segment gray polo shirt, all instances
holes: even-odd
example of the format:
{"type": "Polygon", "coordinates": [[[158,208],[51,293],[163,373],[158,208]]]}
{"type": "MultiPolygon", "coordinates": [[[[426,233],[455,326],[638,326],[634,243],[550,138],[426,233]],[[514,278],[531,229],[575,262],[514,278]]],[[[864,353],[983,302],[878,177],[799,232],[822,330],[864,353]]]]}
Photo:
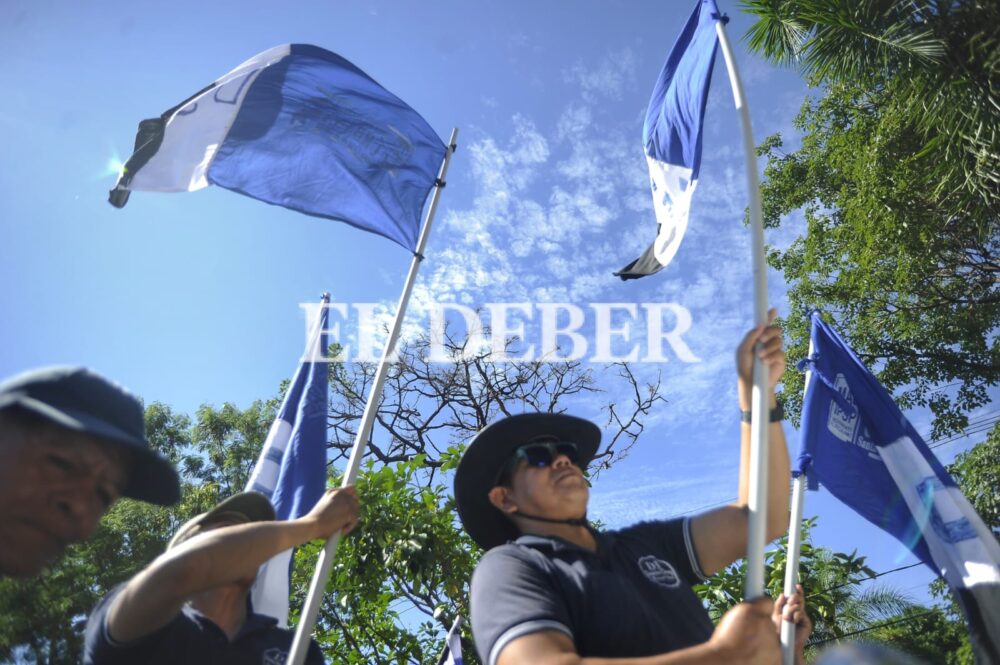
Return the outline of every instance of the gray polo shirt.
{"type": "Polygon", "coordinates": [[[703,605],[690,587],[704,579],[691,541],[689,521],[685,518],[667,521],[646,522],[621,530],[597,534],[598,548],[596,554],[556,537],[525,536],[486,552],[476,569],[471,583],[471,609],[473,636],[483,664],[495,665],[502,649],[513,640],[531,633],[550,630],[562,632],[573,641],[581,657],[640,657],[666,653],[708,641],[714,628],[703,605]]]}

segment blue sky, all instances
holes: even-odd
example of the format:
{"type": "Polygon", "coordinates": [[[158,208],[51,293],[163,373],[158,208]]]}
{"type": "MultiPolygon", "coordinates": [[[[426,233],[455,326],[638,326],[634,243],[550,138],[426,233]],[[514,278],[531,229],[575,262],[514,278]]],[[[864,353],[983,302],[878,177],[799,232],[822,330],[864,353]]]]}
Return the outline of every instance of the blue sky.
{"type": "MultiPolygon", "coordinates": [[[[109,164],[129,156],[138,121],[164,111],[259,51],[287,42],[313,43],[345,56],[418,110],[444,139],[459,126],[459,144],[414,297],[415,311],[431,300],[480,305],[491,302],[674,302],[690,310],[694,321],[686,339],[701,362],[640,366],[642,377],[662,371],[665,399],[639,444],[594,487],[593,515],[612,525],[684,512],[732,498],[736,492],[738,422],[732,350],[751,322],[749,236],[740,223],[746,199],[736,114],[720,56],[707,111],[703,161],[689,231],[675,261],[658,276],[623,284],[610,274],[637,256],[651,239],[654,223],[640,138],[642,118],[654,80],[692,3],[673,1],[433,2],[176,2],[164,4],[111,1],[7,0],[0,5],[0,37],[5,46],[0,124],[4,166],[0,173],[0,310],[3,314],[0,377],[44,363],[81,363],[102,371],[143,396],[191,413],[201,403],[244,405],[272,394],[295,367],[304,337],[302,304],[329,290],[334,301],[395,303],[410,259],[406,251],[380,238],[213,188],[185,195],[136,193],[123,211],[105,202],[115,177],[109,164]]],[[[797,74],[765,65],[736,44],[758,141],[777,130],[793,139],[792,120],[807,92],[797,74]]],[[[817,542],[849,552],[857,546],[878,571],[916,560],[898,544],[822,493],[808,496],[806,515],[820,514],[817,542]]],[[[931,575],[917,568],[885,579],[920,596],[931,575]]],[[[730,36],[737,42],[749,23],[731,3],[722,3],[731,15],[730,36]]],[[[783,309],[785,288],[778,274],[768,274],[771,303],[783,309]]],[[[766,238],[784,248],[801,228],[794,221],[766,238]]],[[[936,450],[946,462],[971,443],[963,439],[936,450]]],[[[579,414],[599,418],[591,403],[580,403],[579,414]]],[[[919,431],[928,431],[927,416],[913,417],[919,431]]],[[[790,446],[797,449],[798,434],[788,430],[790,446]]]]}

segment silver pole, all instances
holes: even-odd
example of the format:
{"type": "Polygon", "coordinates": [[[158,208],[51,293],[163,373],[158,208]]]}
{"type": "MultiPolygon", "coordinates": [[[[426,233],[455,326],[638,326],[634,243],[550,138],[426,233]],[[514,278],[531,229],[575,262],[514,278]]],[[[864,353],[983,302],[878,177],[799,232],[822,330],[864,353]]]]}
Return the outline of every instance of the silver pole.
{"type": "MultiPolygon", "coordinates": [[[[796,591],[795,586],[797,582],[800,564],[801,540],[801,527],[806,479],[804,469],[800,469],[801,473],[795,476],[793,481],[791,511],[789,526],[788,552],[784,583],[784,593],[787,599],[796,591]]],[[[794,623],[782,621],[780,635],[783,665],[795,665],[795,639],[796,627],[794,623]]],[[[811,370],[807,370],[803,395],[804,404],[811,384],[811,370]]],[[[812,357],[814,349],[813,340],[810,339],[808,356],[812,357]]]]}
{"type": "MultiPolygon", "coordinates": [[[[805,476],[800,474],[794,478],[793,483],[787,557],[784,584],[784,592],[786,599],[790,599],[795,593],[798,576],[801,546],[801,526],[804,498],[804,486],[805,476]]],[[[782,620],[780,634],[782,653],[782,665],[795,665],[795,641],[796,625],[792,622],[782,620]]]]}
{"type": "MultiPolygon", "coordinates": [[[[747,600],[764,595],[764,549],[766,545],[766,536],[768,472],[768,429],[769,425],[767,396],[768,368],[755,357],[753,371],[752,416],[748,506],[749,510],[747,568],[744,593],[747,600]]],[[[745,167],[750,204],[750,215],[752,239],[752,263],[755,325],[767,325],[767,299],[766,270],[759,179],[750,115],[732,49],[722,21],[717,20],[716,30],[727,68],[736,107],[740,117],[745,160],[745,167]]]]}
{"type": "MultiPolygon", "coordinates": [[[[366,444],[373,425],[382,391],[408,303],[423,255],[451,158],[455,148],[458,129],[453,128],[424,223],[398,305],[392,328],[383,352],[356,437],[342,485],[345,487],[355,482],[366,448],[366,444]]],[[[319,557],[287,660],[287,665],[303,665],[308,648],[309,639],[313,629],[340,537],[339,531],[328,539],[319,557]]]]}

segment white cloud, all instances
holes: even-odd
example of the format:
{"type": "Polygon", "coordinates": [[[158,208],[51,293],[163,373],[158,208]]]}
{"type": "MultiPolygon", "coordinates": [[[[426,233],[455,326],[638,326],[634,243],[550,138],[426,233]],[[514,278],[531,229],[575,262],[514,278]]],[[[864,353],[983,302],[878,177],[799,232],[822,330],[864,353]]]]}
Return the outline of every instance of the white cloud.
{"type": "Polygon", "coordinates": [[[602,98],[621,99],[626,87],[635,82],[634,72],[636,65],[636,56],[630,48],[626,47],[617,52],[607,54],[596,67],[587,67],[582,61],[575,64],[563,74],[565,81],[579,85],[584,101],[594,102],[602,98]]]}

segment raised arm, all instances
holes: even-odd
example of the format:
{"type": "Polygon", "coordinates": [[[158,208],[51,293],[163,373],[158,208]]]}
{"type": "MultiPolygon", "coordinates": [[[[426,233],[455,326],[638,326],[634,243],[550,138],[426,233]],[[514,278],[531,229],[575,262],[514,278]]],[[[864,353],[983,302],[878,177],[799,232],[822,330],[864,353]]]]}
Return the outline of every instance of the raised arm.
{"type": "MultiPolygon", "coordinates": [[[[748,531],[748,505],[751,426],[744,421],[741,425],[740,464],[738,498],[735,503],[695,516],[691,521],[692,538],[703,572],[711,576],[746,554],[748,531]]],[[[778,326],[757,327],[746,334],[736,352],[739,406],[741,411],[751,410],[752,370],[755,346],[760,343],[759,355],[770,371],[767,399],[768,411],[777,407],[775,388],[785,368],[785,356],[782,344],[782,331],[778,326]]],[[[769,449],[768,464],[767,539],[771,540],[781,535],[787,529],[789,501],[790,465],[782,422],[770,423],[768,434],[769,449]]],[[[769,312],[770,321],[776,317],[776,309],[769,312]]]]}
{"type": "Polygon", "coordinates": [[[190,597],[200,592],[234,583],[251,584],[256,575],[259,566],[276,554],[314,539],[327,538],[338,531],[349,532],[357,524],[358,502],[355,489],[351,487],[327,491],[309,514],[296,520],[261,522],[221,527],[194,537],[160,556],[130,581],[115,598],[108,612],[107,627],[109,636],[116,642],[129,643],[151,634],[171,621],[190,597]]]}

